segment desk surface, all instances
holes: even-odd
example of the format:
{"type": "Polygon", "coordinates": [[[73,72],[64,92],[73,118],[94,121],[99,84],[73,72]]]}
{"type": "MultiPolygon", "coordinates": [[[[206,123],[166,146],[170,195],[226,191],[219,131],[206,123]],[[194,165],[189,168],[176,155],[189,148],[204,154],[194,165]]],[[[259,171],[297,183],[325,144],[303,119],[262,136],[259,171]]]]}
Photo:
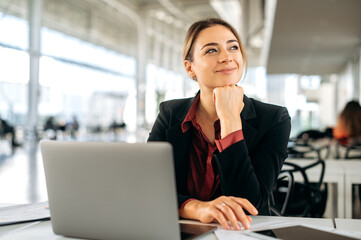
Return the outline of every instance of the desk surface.
{"type": "MultiPolygon", "coordinates": [[[[28,240],[29,238],[33,239],[42,240],[46,240],[50,239],[54,240],[65,239],[76,239],[55,235],[52,230],[51,223],[50,221],[45,221],[43,222],[36,222],[24,224],[19,224],[0,227],[0,239],[3,237],[7,238],[11,237],[11,239],[18,240],[28,240]]],[[[259,216],[254,216],[252,224],[263,223],[275,221],[279,221],[292,222],[303,224],[312,224],[321,227],[327,227],[334,228],[333,223],[331,219],[300,218],[288,217],[259,216]]],[[[214,234],[210,234],[202,238],[202,240],[216,240],[214,234]]],[[[194,222],[194,221],[183,220],[180,222],[194,222]]]]}
{"type": "Polygon", "coordinates": [[[345,219],[337,218],[335,219],[336,229],[342,230],[353,231],[361,232],[361,219],[345,219]]]}

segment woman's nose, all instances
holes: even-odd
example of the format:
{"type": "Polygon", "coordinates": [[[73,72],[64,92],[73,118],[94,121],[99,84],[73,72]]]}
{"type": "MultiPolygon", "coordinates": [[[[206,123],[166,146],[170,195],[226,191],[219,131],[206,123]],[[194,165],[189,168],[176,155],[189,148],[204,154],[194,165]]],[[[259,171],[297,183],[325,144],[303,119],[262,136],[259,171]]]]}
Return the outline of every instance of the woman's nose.
{"type": "Polygon", "coordinates": [[[219,60],[218,60],[220,63],[225,62],[231,62],[233,60],[231,55],[228,51],[224,50],[224,52],[223,50],[219,57],[219,60]]]}

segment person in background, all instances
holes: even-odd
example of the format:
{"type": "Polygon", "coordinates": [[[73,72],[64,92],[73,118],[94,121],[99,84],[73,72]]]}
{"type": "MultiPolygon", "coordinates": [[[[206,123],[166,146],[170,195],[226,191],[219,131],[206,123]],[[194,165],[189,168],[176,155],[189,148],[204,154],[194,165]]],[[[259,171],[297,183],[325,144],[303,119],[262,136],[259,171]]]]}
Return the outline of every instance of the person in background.
{"type": "Polygon", "coordinates": [[[337,122],[333,130],[333,135],[341,144],[354,145],[361,144],[361,107],[358,101],[349,101],[346,105],[342,111],[339,115],[337,122]]]}
{"type": "Polygon", "coordinates": [[[45,123],[43,129],[47,136],[48,137],[53,140],[56,140],[57,138],[57,132],[59,128],[59,126],[54,116],[50,116],[46,118],[45,123]]]}
{"type": "Polygon", "coordinates": [[[79,130],[79,123],[76,115],[73,115],[72,117],[72,121],[68,124],[68,128],[71,136],[71,138],[75,139],[77,134],[79,130]]]}
{"type": "Polygon", "coordinates": [[[290,118],[286,108],[260,102],[245,95],[242,87],[236,85],[241,79],[247,67],[247,55],[238,35],[234,28],[224,20],[212,18],[196,22],[189,28],[184,42],[183,53],[184,66],[189,76],[198,83],[200,90],[194,97],[167,101],[160,104],[160,111],[149,135],[148,141],[166,141],[172,144],[173,149],[178,199],[179,214],[181,218],[198,220],[206,223],[217,221],[226,229],[240,230],[239,221],[246,229],[250,227],[251,218],[248,214],[256,215],[258,214],[269,215],[269,198],[287,155],[287,144],[290,132],[290,118]]]}
{"type": "Polygon", "coordinates": [[[21,146],[16,140],[15,128],[11,125],[5,120],[0,116],[0,136],[7,136],[5,135],[10,134],[11,138],[11,142],[12,148],[18,147],[21,146]]]}

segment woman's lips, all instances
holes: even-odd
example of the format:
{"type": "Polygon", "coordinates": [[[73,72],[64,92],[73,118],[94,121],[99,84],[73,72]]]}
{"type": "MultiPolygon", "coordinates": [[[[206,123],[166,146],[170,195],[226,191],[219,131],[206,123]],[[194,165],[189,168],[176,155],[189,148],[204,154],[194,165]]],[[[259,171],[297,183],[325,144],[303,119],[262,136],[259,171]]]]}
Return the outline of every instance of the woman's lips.
{"type": "Polygon", "coordinates": [[[226,69],[222,69],[215,71],[217,72],[226,74],[230,74],[234,72],[235,70],[235,68],[224,68],[226,69]]]}

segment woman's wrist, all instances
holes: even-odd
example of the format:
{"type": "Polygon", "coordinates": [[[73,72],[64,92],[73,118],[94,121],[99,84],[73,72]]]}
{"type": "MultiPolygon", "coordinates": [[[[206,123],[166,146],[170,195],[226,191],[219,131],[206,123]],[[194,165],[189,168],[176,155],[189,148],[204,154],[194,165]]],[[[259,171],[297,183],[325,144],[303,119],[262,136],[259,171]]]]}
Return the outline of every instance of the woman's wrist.
{"type": "Polygon", "coordinates": [[[220,119],[221,131],[221,139],[234,132],[242,129],[242,122],[240,117],[238,114],[238,117],[228,118],[222,118],[220,119]]]}
{"type": "Polygon", "coordinates": [[[189,219],[199,220],[198,213],[199,207],[202,202],[198,200],[194,199],[185,204],[180,210],[179,208],[179,213],[180,217],[184,218],[189,219]]]}

